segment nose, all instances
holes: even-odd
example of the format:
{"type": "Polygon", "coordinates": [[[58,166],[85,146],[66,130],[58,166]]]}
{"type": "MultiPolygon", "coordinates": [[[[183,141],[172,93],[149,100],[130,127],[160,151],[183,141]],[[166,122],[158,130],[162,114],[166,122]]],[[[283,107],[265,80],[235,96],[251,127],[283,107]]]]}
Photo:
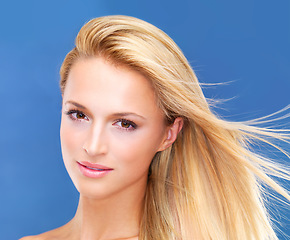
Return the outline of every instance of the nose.
{"type": "Polygon", "coordinates": [[[105,130],[100,126],[96,125],[92,125],[88,132],[83,145],[83,148],[86,153],[91,156],[103,155],[107,153],[107,147],[105,134],[105,130]]]}

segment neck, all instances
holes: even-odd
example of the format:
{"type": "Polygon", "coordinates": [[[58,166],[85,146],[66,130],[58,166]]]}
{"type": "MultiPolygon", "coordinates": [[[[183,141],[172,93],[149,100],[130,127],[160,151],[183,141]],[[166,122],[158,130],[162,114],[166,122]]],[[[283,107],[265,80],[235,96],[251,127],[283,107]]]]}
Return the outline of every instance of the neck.
{"type": "Polygon", "coordinates": [[[75,216],[70,223],[70,225],[74,233],[73,235],[78,239],[84,240],[107,239],[113,240],[114,239],[137,239],[142,211],[144,204],[144,195],[140,194],[139,196],[134,195],[130,197],[125,194],[120,194],[120,195],[104,199],[93,199],[80,195],[79,205],[75,216]]]}

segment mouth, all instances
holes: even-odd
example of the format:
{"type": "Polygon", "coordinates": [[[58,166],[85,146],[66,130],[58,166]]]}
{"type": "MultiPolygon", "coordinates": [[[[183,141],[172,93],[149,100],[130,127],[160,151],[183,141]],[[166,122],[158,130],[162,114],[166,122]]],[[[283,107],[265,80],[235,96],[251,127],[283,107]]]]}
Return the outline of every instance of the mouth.
{"type": "Polygon", "coordinates": [[[83,167],[85,167],[92,170],[101,171],[106,171],[107,169],[94,168],[86,166],[83,167]]]}
{"type": "Polygon", "coordinates": [[[92,170],[102,171],[113,170],[113,169],[103,165],[93,163],[85,161],[81,161],[83,162],[76,162],[81,165],[82,165],[82,166],[92,170]]]}
{"type": "Polygon", "coordinates": [[[115,169],[109,168],[109,167],[98,164],[93,163],[85,161],[81,162],[77,162],[80,172],[85,176],[91,178],[100,178],[105,176],[111,172],[115,169]]]}

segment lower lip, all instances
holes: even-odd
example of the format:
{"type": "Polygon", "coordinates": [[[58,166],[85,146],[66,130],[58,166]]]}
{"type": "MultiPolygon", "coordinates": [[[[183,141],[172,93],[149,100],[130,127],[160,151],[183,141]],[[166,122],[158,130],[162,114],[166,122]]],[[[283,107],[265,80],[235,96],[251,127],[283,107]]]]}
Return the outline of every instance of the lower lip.
{"type": "Polygon", "coordinates": [[[92,178],[101,178],[105,176],[110,173],[113,169],[103,170],[96,170],[90,169],[84,166],[79,163],[78,162],[78,166],[82,174],[87,177],[92,178]]]}

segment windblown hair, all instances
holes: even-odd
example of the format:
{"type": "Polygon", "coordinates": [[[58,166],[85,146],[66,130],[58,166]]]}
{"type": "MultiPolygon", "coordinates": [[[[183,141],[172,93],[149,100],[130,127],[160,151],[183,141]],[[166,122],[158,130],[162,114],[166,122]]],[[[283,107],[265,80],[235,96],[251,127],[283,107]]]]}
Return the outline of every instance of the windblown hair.
{"type": "Polygon", "coordinates": [[[144,210],[140,225],[139,240],[211,239],[216,240],[254,240],[277,239],[265,206],[264,186],[268,186],[290,201],[289,193],[272,180],[272,176],[289,180],[289,171],[253,152],[251,145],[260,141],[274,146],[270,140],[275,139],[281,140],[289,144],[289,131],[265,128],[259,127],[258,123],[267,122],[267,117],[247,122],[232,122],[224,120],[214,114],[204,96],[197,78],[184,55],[172,39],[159,29],[148,23],[132,17],[122,16],[107,16],[94,19],[83,26],[76,39],[76,46],[66,57],[60,70],[61,78],[60,84],[62,92],[65,88],[68,75],[73,64],[80,58],[101,57],[117,65],[122,65],[135,70],[144,75],[153,86],[159,106],[163,111],[169,124],[173,122],[176,117],[182,117],[184,121],[184,126],[173,145],[162,152],[158,152],[152,161],[145,198],[144,210]]]}

